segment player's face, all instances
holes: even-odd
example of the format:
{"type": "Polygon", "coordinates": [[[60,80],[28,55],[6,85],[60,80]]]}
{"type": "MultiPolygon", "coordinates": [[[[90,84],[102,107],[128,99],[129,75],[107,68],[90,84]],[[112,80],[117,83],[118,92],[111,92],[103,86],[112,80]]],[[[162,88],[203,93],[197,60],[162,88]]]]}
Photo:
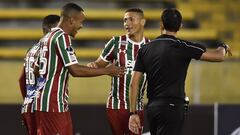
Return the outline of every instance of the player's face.
{"type": "Polygon", "coordinates": [[[138,13],[134,12],[128,12],[126,13],[125,14],[123,19],[124,23],[124,27],[127,32],[127,34],[132,35],[134,35],[138,33],[142,33],[143,32],[143,28],[145,23],[145,21],[138,13]]]}
{"type": "Polygon", "coordinates": [[[75,12],[75,16],[74,14],[72,18],[71,17],[72,28],[71,32],[69,34],[70,36],[75,37],[75,36],[78,32],[78,30],[80,30],[83,26],[83,21],[85,20],[85,16],[83,12],[77,12],[76,14],[75,12]]]}

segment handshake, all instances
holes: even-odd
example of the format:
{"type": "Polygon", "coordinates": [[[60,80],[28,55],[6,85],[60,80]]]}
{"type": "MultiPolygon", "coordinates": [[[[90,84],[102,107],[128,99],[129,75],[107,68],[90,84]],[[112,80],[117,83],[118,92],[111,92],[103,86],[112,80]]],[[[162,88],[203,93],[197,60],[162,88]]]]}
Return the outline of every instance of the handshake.
{"type": "Polygon", "coordinates": [[[107,74],[111,76],[115,76],[122,77],[125,73],[126,68],[124,67],[120,67],[116,66],[116,63],[114,62],[110,64],[106,63],[101,63],[91,62],[87,64],[87,67],[96,68],[105,68],[107,72],[107,74]]]}

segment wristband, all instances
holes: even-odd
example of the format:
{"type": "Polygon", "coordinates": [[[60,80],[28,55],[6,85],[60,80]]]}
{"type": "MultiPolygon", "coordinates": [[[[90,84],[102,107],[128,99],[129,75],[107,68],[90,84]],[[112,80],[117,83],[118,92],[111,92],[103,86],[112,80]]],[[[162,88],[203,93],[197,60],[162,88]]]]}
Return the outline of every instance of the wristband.
{"type": "Polygon", "coordinates": [[[137,111],[133,111],[135,112],[129,112],[130,117],[132,115],[138,114],[137,113],[137,111]]]}

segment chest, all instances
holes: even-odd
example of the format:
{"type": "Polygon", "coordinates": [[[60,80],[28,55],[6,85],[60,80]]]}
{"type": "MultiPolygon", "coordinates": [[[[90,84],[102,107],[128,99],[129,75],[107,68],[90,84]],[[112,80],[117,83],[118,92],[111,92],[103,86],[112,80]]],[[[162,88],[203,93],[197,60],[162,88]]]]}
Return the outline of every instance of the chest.
{"type": "Polygon", "coordinates": [[[115,46],[114,54],[114,58],[118,63],[119,61],[120,66],[131,67],[133,67],[135,63],[135,59],[136,60],[139,49],[144,45],[142,44],[133,44],[130,43],[126,44],[119,44],[116,48],[115,46]]]}

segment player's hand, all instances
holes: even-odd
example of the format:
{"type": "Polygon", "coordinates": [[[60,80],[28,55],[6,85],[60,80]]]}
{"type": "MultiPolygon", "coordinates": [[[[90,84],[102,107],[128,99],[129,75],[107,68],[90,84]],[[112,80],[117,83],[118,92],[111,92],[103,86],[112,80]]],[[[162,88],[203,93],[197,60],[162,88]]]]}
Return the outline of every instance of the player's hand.
{"type": "Polygon", "coordinates": [[[228,54],[228,56],[232,56],[232,52],[230,47],[228,47],[230,46],[226,44],[226,54],[228,54]]]}
{"type": "Polygon", "coordinates": [[[220,43],[219,46],[224,48],[225,50],[225,54],[229,54],[227,55],[232,56],[232,52],[230,47],[228,47],[230,46],[224,43],[220,43]]]}
{"type": "Polygon", "coordinates": [[[87,67],[96,68],[98,68],[97,64],[95,62],[91,62],[87,64],[87,67]]]}
{"type": "Polygon", "coordinates": [[[110,76],[115,76],[122,77],[124,75],[125,71],[125,67],[121,67],[115,66],[115,62],[111,64],[106,67],[106,68],[108,71],[110,76]]]}
{"type": "Polygon", "coordinates": [[[141,130],[140,120],[139,115],[135,114],[133,115],[131,115],[129,119],[129,130],[134,133],[137,134],[139,134],[141,130]]]}

